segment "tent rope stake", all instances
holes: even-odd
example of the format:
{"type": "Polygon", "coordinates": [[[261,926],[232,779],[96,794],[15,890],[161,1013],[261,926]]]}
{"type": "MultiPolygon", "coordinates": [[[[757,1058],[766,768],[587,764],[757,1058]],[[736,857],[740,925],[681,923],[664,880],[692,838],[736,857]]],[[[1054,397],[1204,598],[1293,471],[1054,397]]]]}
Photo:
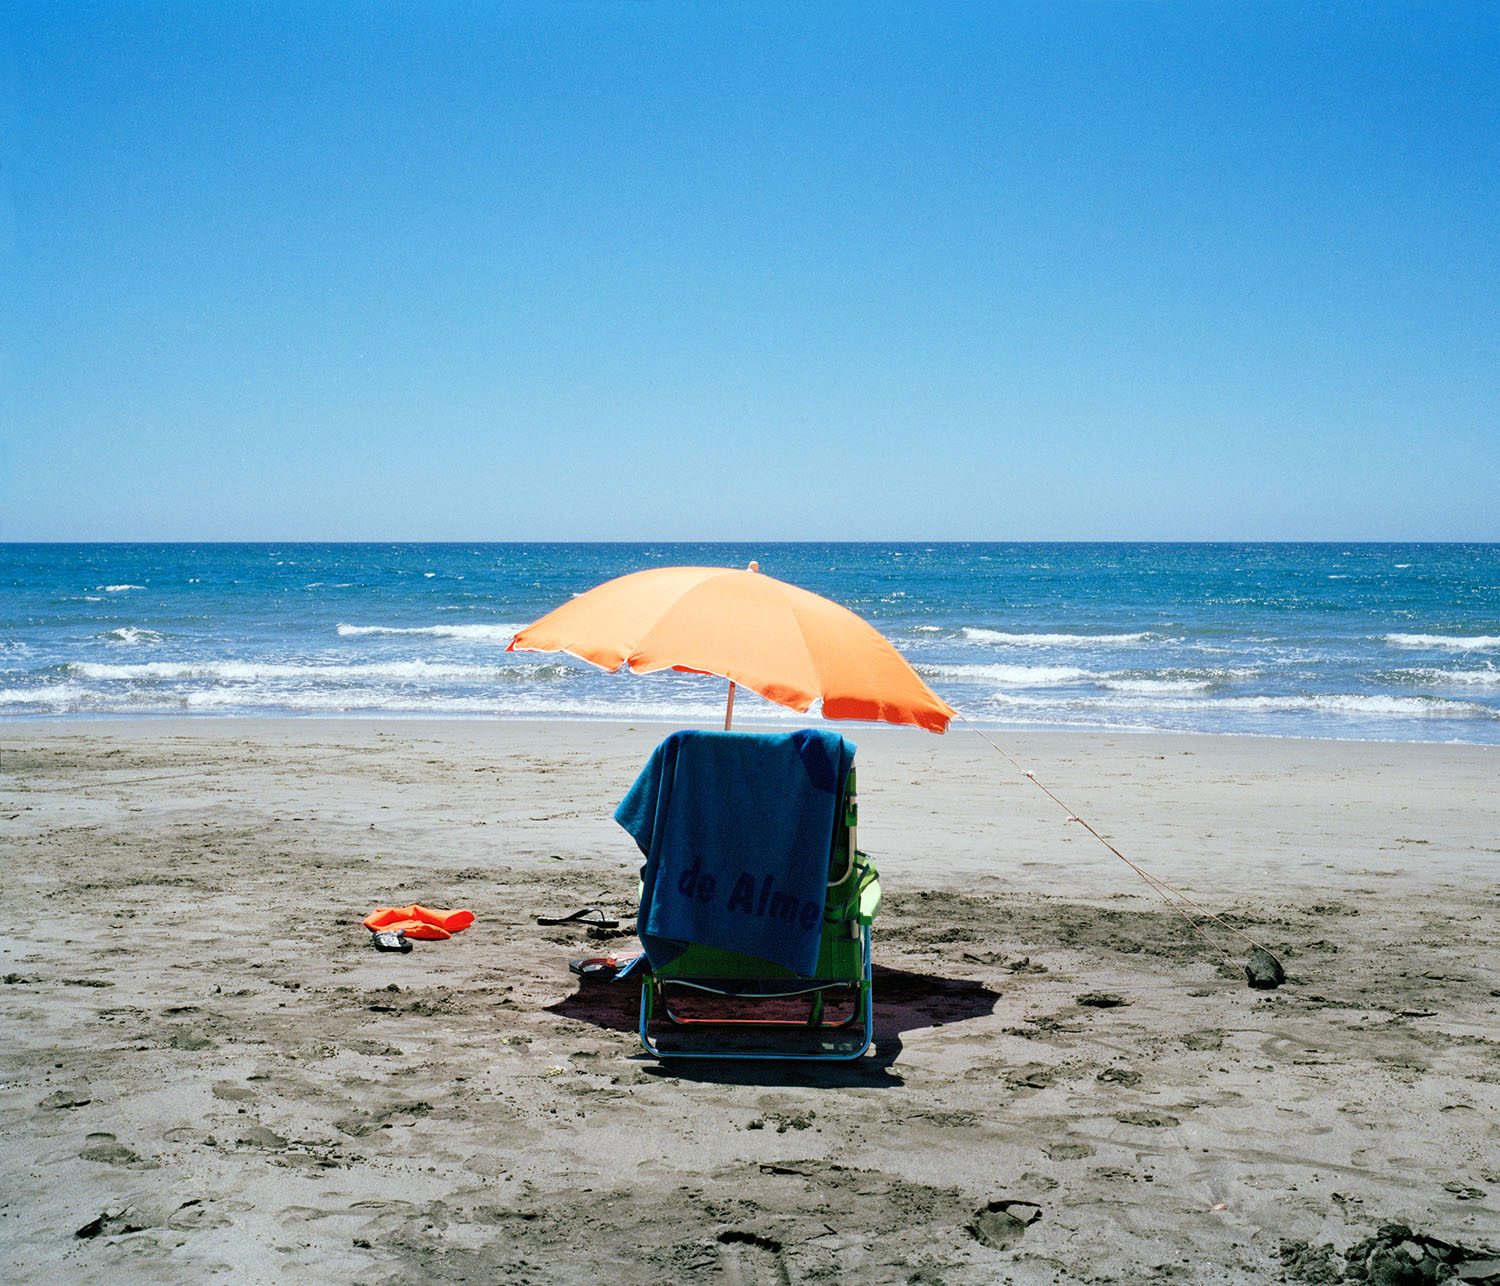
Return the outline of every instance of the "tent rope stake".
{"type": "Polygon", "coordinates": [[[1067,821],[1077,823],[1135,872],[1173,910],[1183,917],[1196,933],[1216,951],[1230,967],[1238,972],[1240,968],[1229,955],[1174,898],[1241,939],[1255,949],[1264,952],[1280,966],[1282,962],[1265,947],[1214,913],[1200,906],[1185,894],[1156,877],[1126,856],[1088,822],[1076,813],[1048,787],[1037,778],[1034,772],[1025,768],[1008,752],[988,736],[961,712],[957,715],[973,731],[1013,767],[1065,811],[1067,821]]]}

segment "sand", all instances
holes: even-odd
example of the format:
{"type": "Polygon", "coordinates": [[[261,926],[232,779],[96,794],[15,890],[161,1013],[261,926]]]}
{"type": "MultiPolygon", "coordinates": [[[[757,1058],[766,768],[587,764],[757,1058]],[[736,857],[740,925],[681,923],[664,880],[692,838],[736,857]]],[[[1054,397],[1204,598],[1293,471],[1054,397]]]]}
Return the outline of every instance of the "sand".
{"type": "MultiPolygon", "coordinates": [[[[630,920],[638,855],[609,815],[663,730],[583,723],[253,720],[0,724],[0,835],[7,920],[0,949],[0,1271],[8,1281],[649,1282],[1326,1282],[1344,1280],[1354,1247],[1391,1222],[1477,1254],[1500,1239],[1500,752],[1493,748],[1186,737],[1008,733],[1004,745],[1124,852],[1280,955],[1291,977],[1279,991],[1255,991],[1131,872],[973,734],[845,728],[860,745],[861,845],[879,861],[887,900],[875,930],[877,1045],[851,1065],[658,1064],[639,1050],[634,989],[573,979],[566,958],[630,944],[533,920],[592,904],[630,920]],[[375,953],[359,920],[373,907],[415,901],[474,910],[473,928],[405,955],[375,953]]],[[[1249,949],[1219,932],[1237,962],[1249,949]]]]}

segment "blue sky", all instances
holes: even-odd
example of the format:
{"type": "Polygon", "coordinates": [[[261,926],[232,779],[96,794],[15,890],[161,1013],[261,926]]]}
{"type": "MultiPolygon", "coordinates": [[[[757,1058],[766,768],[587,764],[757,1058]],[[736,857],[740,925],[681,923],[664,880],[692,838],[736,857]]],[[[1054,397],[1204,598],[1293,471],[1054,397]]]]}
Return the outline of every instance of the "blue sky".
{"type": "Polygon", "coordinates": [[[0,2],[0,539],[1500,539],[1500,4],[834,3],[32,3],[0,2]]]}

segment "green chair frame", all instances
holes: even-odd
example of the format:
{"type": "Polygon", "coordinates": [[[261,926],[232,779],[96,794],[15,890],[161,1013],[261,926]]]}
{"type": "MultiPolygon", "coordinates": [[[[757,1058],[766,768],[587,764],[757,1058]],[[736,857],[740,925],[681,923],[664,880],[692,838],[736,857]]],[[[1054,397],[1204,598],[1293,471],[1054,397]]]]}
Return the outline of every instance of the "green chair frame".
{"type": "Polygon", "coordinates": [[[769,960],[694,944],[665,966],[649,967],[643,975],[639,1031],[644,1048],[658,1058],[709,1057],[713,1058],[846,1060],[861,1057],[873,1042],[873,1003],[871,979],[871,926],[881,903],[881,887],[873,862],[857,849],[856,771],[849,769],[830,851],[829,875],[818,963],[810,974],[801,975],[769,960]]]}

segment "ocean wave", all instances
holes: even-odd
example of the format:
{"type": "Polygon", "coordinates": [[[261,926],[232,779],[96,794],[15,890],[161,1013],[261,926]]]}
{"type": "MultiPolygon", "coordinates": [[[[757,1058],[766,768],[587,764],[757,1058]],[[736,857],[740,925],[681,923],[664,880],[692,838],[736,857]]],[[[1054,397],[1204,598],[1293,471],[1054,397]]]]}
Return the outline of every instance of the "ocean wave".
{"type": "Polygon", "coordinates": [[[422,636],[463,639],[508,645],[523,626],[504,624],[443,625],[412,627],[354,625],[339,623],[336,632],[341,636],[422,636]]]}
{"type": "Polygon", "coordinates": [[[1423,667],[1394,671],[1390,677],[1396,681],[1429,686],[1463,686],[1500,688],[1500,667],[1491,665],[1484,669],[1447,670],[1435,667],[1423,667]]]}
{"type": "MultiPolygon", "coordinates": [[[[723,723],[723,688],[716,683],[706,687],[674,676],[659,685],[639,679],[617,685],[614,691],[574,694],[574,688],[498,688],[480,693],[373,687],[326,689],[270,686],[100,689],[70,680],[26,688],[0,688],[0,707],[8,717],[49,716],[72,713],[138,715],[200,714],[204,716],[242,714],[495,717],[659,722],[682,725],[723,723]]],[[[816,716],[794,712],[743,690],[736,703],[736,725],[803,723],[816,716]]]]}
{"type": "Polygon", "coordinates": [[[150,662],[131,665],[110,665],[74,661],[65,667],[68,676],[97,681],[141,681],[162,682],[198,680],[239,683],[298,681],[332,683],[378,680],[401,682],[497,682],[546,680],[578,675],[581,670],[564,662],[519,662],[503,666],[455,665],[416,660],[400,662],[334,664],[227,661],[195,662],[150,662]]]}
{"type": "Polygon", "coordinates": [[[1076,667],[1048,666],[1011,666],[1000,664],[922,664],[915,666],[922,677],[969,682],[983,682],[1011,686],[1050,686],[1092,680],[1102,677],[1094,672],[1076,667]]]}
{"type": "Polygon", "coordinates": [[[1097,710],[1157,712],[1233,712],[1299,714],[1327,714],[1365,717],[1432,718],[1500,720],[1500,710],[1478,703],[1431,697],[1366,694],[1334,694],[1226,696],[1204,698],[1164,699],[1160,693],[1155,699],[1135,698],[1122,693],[1111,696],[1084,696],[1064,700],[996,692],[989,700],[990,705],[1079,712],[1097,710]]]}
{"type": "Polygon", "coordinates": [[[1442,649],[1462,651],[1477,651],[1500,650],[1500,635],[1466,636],[1392,633],[1384,636],[1384,641],[1395,647],[1409,649],[1442,649]]]}
{"type": "Polygon", "coordinates": [[[1160,636],[1147,632],[1097,634],[1075,633],[1010,633],[979,627],[964,627],[961,634],[971,642],[1017,646],[1056,647],[1110,646],[1128,646],[1156,639],[1160,636]]]}
{"type": "Polygon", "coordinates": [[[1176,695],[1210,691],[1217,685],[1215,680],[1192,678],[1170,678],[1106,677],[1101,680],[1101,686],[1110,691],[1123,694],[1149,696],[1154,695],[1176,695]]]}
{"type": "MultiPolygon", "coordinates": [[[[466,695],[447,693],[418,695],[385,691],[354,689],[339,693],[336,701],[318,693],[299,691],[281,693],[258,689],[241,692],[209,689],[184,693],[178,703],[163,707],[204,713],[241,711],[342,714],[351,713],[444,716],[501,716],[546,719],[555,718],[633,720],[668,723],[722,725],[724,705],[721,695],[705,699],[652,699],[641,696],[611,700],[548,698],[536,693],[502,692],[466,695]]],[[[751,708],[738,697],[735,711],[737,728],[746,722],[806,722],[810,717],[766,702],[751,708]]]]}
{"type": "Polygon", "coordinates": [[[1169,669],[1154,673],[1125,670],[1099,672],[1080,667],[1058,666],[1022,666],[998,664],[919,664],[915,667],[922,676],[930,679],[989,683],[1004,687],[1035,687],[1092,684],[1109,691],[1132,695],[1183,694],[1211,691],[1235,680],[1253,677],[1262,672],[1254,668],[1169,669]]]}
{"type": "Polygon", "coordinates": [[[159,643],[163,637],[159,632],[145,627],[124,626],[108,631],[104,637],[126,645],[133,645],[159,643]]]}
{"type": "Polygon", "coordinates": [[[108,593],[118,593],[146,588],[144,586],[133,584],[114,584],[97,587],[108,593]]]}
{"type": "Polygon", "coordinates": [[[90,689],[75,683],[54,683],[40,686],[0,689],[0,706],[20,706],[29,705],[52,709],[65,709],[72,708],[92,695],[90,689]]]}

